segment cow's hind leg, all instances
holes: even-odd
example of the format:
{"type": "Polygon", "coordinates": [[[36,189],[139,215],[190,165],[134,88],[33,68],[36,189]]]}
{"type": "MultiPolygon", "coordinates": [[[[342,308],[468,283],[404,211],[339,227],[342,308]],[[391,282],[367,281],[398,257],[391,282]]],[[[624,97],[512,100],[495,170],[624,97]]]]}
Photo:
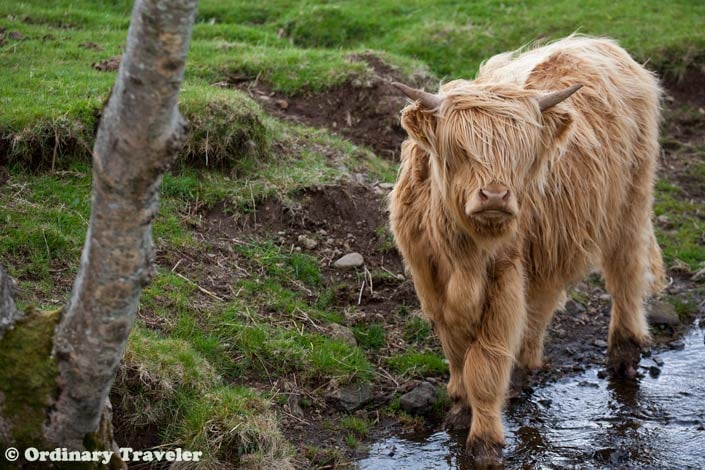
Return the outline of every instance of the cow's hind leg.
{"type": "Polygon", "coordinates": [[[611,321],[609,326],[608,369],[618,377],[635,378],[642,348],[649,343],[650,337],[644,307],[645,296],[656,290],[663,284],[663,274],[660,251],[654,237],[653,229],[646,213],[639,217],[632,215],[625,220],[615,246],[603,255],[603,272],[608,290],[612,297],[611,321]]]}
{"type": "Polygon", "coordinates": [[[565,298],[565,290],[556,288],[547,288],[545,289],[530,289],[527,298],[527,325],[518,362],[520,367],[525,370],[535,370],[541,368],[543,364],[543,360],[544,338],[546,329],[552,318],[555,311],[560,305],[565,298]]]}

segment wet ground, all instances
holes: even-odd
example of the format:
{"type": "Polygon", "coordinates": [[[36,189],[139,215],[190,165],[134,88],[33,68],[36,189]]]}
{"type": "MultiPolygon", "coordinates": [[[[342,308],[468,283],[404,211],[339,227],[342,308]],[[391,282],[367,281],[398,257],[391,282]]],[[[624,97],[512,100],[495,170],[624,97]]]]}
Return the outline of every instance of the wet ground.
{"type": "MultiPolygon", "coordinates": [[[[699,469],[705,467],[705,394],[705,333],[696,322],[683,339],[683,349],[655,350],[641,361],[642,376],[638,381],[629,383],[598,378],[598,368],[526,392],[510,403],[505,414],[505,433],[508,439],[505,453],[507,469],[563,469],[568,468],[591,469],[618,468],[661,469],[699,469]]],[[[465,469],[473,466],[463,458],[465,433],[449,434],[445,431],[433,430],[424,434],[394,436],[371,445],[368,457],[358,462],[360,469],[465,469]]]]}

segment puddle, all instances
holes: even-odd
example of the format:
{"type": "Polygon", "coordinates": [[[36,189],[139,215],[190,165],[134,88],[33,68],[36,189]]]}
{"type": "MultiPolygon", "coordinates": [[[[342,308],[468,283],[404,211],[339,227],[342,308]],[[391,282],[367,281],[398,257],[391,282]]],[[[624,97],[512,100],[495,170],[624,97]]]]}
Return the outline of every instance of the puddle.
{"type": "MultiPolygon", "coordinates": [[[[705,331],[695,327],[683,338],[684,349],[655,352],[651,358],[642,358],[644,377],[637,383],[629,384],[597,378],[597,369],[534,390],[530,395],[511,404],[506,411],[504,424],[506,437],[505,460],[507,469],[601,469],[610,468],[669,469],[705,469],[705,331]]],[[[473,467],[463,457],[465,434],[450,434],[440,431],[423,435],[395,436],[372,445],[367,458],[358,462],[360,469],[468,469],[473,467]]]]}

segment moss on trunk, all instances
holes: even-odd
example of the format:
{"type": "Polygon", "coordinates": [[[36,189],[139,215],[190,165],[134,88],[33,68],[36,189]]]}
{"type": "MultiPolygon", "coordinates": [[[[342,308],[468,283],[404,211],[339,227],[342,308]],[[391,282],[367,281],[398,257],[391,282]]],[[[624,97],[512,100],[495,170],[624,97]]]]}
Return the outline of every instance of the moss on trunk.
{"type": "Polygon", "coordinates": [[[54,331],[60,317],[61,310],[39,311],[29,306],[24,317],[14,325],[13,329],[6,331],[0,342],[0,445],[13,445],[21,448],[31,446],[38,447],[45,441],[43,435],[43,425],[47,417],[47,411],[53,402],[57,389],[58,368],[52,354],[54,331]]]}

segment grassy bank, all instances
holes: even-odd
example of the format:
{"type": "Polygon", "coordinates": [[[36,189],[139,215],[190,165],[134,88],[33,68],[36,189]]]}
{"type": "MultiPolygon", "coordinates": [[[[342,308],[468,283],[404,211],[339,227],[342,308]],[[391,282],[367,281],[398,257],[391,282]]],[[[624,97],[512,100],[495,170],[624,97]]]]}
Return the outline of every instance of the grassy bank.
{"type": "MultiPolygon", "coordinates": [[[[142,295],[138,321],[113,392],[123,435],[145,446],[167,443],[206,452],[204,467],[271,467],[295,461],[302,466],[339,464],[385,415],[413,422],[399,410],[398,393],[407,381],[428,376],[443,381],[448,369],[433,333],[419,315],[413,290],[390,240],[383,207],[388,183],[393,182],[397,163],[341,136],[336,128],[311,128],[296,115],[283,118],[296,95],[323,102],[352,88],[362,96],[378,89],[380,65],[360,58],[367,49],[398,77],[422,77],[428,83],[471,76],[484,58],[538,39],[553,39],[575,32],[615,37],[642,61],[674,80],[705,62],[705,5],[695,2],[538,2],[510,3],[485,0],[471,3],[415,1],[401,6],[394,2],[201,2],[180,105],[192,124],[186,149],[163,184],[161,210],[155,226],[158,274],[142,295]],[[341,420],[330,411],[330,389],[371,382],[386,401],[376,405],[377,418],[354,415],[341,420]],[[365,255],[365,268],[341,272],[330,265],[350,250],[365,255]],[[288,437],[311,432],[322,435],[320,446],[302,445],[288,437]],[[343,436],[344,451],[323,442],[332,435],[343,436]]],[[[108,61],[121,54],[131,7],[130,1],[0,2],[0,160],[3,165],[0,175],[0,261],[18,281],[19,304],[53,309],[65,302],[78,266],[90,210],[90,154],[100,109],[116,76],[108,61]]],[[[701,162],[666,170],[657,187],[657,231],[668,263],[696,270],[705,263],[703,173],[702,114],[693,102],[676,114],[695,135],[664,141],[675,162],[701,162]]]]}

